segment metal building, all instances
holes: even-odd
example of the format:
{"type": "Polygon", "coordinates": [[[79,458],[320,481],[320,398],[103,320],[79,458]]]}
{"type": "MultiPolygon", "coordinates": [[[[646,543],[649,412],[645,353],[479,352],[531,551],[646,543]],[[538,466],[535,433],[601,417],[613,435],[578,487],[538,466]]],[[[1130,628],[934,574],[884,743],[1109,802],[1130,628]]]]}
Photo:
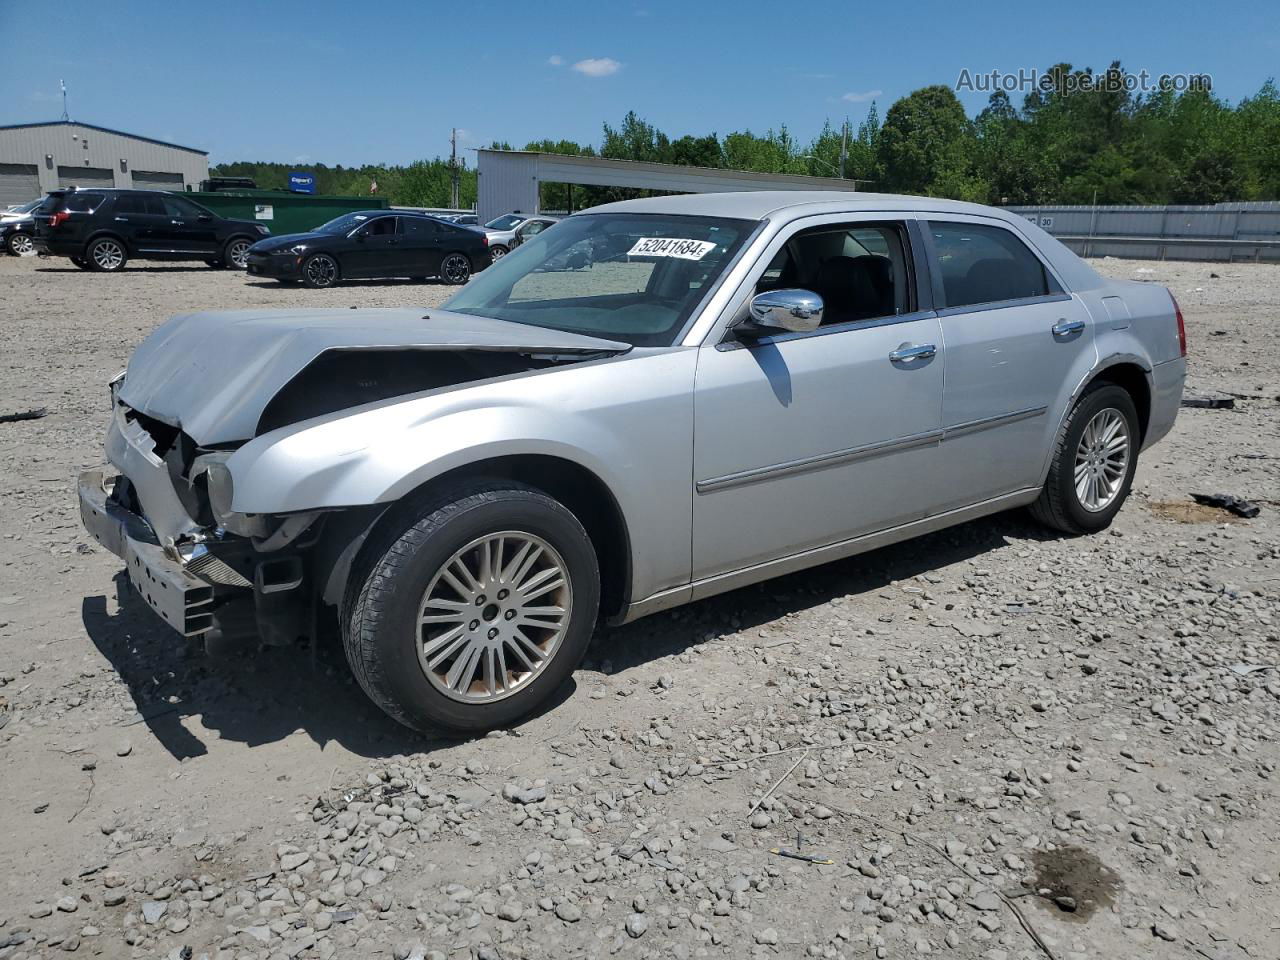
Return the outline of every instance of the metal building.
{"type": "Polygon", "coordinates": [[[854,190],[855,182],[847,179],[734,171],[724,169],[520,151],[478,149],[478,191],[477,214],[482,223],[509,212],[531,214],[539,212],[539,183],[546,182],[639,188],[675,193],[690,193],[759,190],[854,190]]]}
{"type": "Polygon", "coordinates": [[[196,189],[208,175],[208,152],[70,120],[45,123],[0,126],[0,208],[30,200],[59,187],[86,186],[175,190],[196,189]]]}

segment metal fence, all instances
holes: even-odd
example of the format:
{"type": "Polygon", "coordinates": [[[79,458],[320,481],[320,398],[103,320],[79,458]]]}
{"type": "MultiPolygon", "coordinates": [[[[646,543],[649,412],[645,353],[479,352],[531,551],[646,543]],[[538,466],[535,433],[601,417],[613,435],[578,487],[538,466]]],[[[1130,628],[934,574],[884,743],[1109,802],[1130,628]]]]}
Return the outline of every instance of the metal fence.
{"type": "Polygon", "coordinates": [[[1280,262],[1280,201],[1226,203],[1204,206],[1019,206],[1006,208],[1037,224],[1082,256],[1213,261],[1280,262]]]}

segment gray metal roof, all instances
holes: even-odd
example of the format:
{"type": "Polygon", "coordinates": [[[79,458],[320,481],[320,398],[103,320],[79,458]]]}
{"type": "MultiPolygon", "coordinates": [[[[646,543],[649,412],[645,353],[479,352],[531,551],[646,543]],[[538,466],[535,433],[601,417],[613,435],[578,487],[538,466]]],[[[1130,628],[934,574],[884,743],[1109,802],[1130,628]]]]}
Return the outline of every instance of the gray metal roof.
{"type": "Polygon", "coordinates": [[[964,213],[1009,220],[1016,218],[1002,210],[977,204],[929,197],[830,190],[810,191],[788,190],[751,191],[660,196],[604,204],[582,212],[633,212],[692,215],[759,220],[781,212],[802,208],[804,214],[825,213],[824,207],[833,212],[908,211],[913,212],[964,213]]]}
{"type": "Polygon", "coordinates": [[[0,125],[0,131],[9,130],[62,126],[75,126],[115,135],[207,156],[208,151],[114,129],[78,121],[66,120],[56,120],[47,122],[0,125]]]}

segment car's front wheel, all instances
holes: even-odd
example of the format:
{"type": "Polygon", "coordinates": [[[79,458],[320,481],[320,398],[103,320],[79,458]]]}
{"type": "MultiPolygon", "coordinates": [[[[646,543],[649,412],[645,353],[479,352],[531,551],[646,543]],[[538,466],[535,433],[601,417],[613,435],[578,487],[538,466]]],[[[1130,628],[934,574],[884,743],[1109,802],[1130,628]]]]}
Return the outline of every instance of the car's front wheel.
{"type": "Polygon", "coordinates": [[[509,481],[474,481],[449,488],[410,510],[377,541],[368,543],[344,605],[343,628],[347,656],[355,676],[370,698],[395,720],[420,731],[442,728],[474,732],[506,726],[529,714],[555,692],[581,661],[593,632],[599,603],[600,579],[596,555],[586,531],[572,513],[544,492],[509,481]]]}
{"type": "Polygon", "coordinates": [[[222,262],[225,265],[238,270],[243,270],[247,268],[248,252],[252,242],[244,237],[230,239],[224,247],[222,262]]]}
{"type": "Polygon", "coordinates": [[[126,250],[122,242],[114,237],[101,237],[91,242],[86,252],[86,257],[90,269],[99,272],[115,272],[123,269],[128,259],[126,250]]]}
{"type": "Polygon", "coordinates": [[[1090,533],[1106,528],[1121,508],[1129,493],[1136,468],[1140,439],[1140,429],[1136,407],[1129,392],[1114,384],[1100,382],[1090,387],[1080,398],[1063,425],[1044,488],[1031,509],[1036,518],[1050,527],[1072,534],[1090,533]]]}
{"type": "Polygon", "coordinates": [[[455,252],[447,255],[441,263],[440,276],[447,283],[453,285],[465,284],[471,277],[471,264],[467,257],[460,253],[455,252]]]}
{"type": "Polygon", "coordinates": [[[302,265],[301,274],[304,285],[310,288],[327,288],[336,283],[339,277],[338,263],[330,254],[318,253],[307,258],[302,265]]]}
{"type": "Polygon", "coordinates": [[[6,245],[9,253],[15,256],[26,256],[32,254],[35,249],[33,239],[30,234],[19,232],[14,232],[7,238],[6,245]]]}

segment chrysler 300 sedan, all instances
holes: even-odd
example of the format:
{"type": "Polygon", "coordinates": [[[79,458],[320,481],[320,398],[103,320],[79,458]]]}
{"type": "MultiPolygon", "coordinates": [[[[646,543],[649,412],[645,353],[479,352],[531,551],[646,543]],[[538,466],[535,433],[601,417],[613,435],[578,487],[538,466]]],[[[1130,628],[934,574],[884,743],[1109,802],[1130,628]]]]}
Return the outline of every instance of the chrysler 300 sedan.
{"type": "Polygon", "coordinates": [[[412,727],[481,730],[515,722],[543,701],[574,671],[600,618],[615,623],[1017,506],[1059,531],[1081,535],[1106,528],[1127,497],[1140,452],[1170,431],[1183,390],[1186,346],[1180,311],[1164,287],[1105,279],[1036,226],[996,209],[932,199],[837,193],[749,193],[653,198],[594,207],[534,237],[466,285],[441,308],[204,313],[173,318],[152,333],[111,386],[110,469],[81,476],[83,522],[125,565],[143,600],[179,633],[219,639],[249,633],[279,645],[313,637],[327,618],[339,625],[350,666],[366,693],[391,716],[412,727]]]}

